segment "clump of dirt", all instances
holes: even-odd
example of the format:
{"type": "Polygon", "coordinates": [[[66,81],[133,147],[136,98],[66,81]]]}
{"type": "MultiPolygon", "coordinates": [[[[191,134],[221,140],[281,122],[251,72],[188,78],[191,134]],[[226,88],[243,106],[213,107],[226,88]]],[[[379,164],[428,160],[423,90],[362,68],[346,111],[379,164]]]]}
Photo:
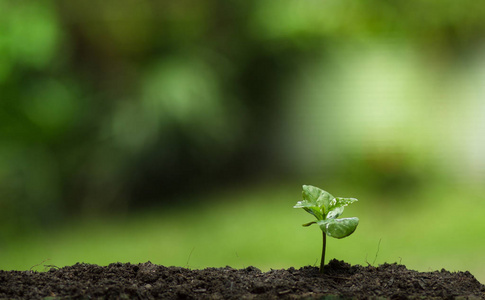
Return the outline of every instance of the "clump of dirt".
{"type": "Polygon", "coordinates": [[[332,260],[326,267],[324,274],[320,274],[317,267],[292,268],[263,272],[256,268],[234,269],[230,267],[194,270],[178,267],[167,267],[150,263],[135,264],[125,263],[114,263],[107,266],[80,263],[62,268],[53,268],[46,272],[16,271],[0,271],[0,299],[127,299],[355,299],[485,299],[485,287],[468,272],[451,272],[444,270],[432,272],[419,272],[407,269],[404,265],[392,264],[384,264],[377,267],[356,265],[352,266],[342,261],[332,260]]]}

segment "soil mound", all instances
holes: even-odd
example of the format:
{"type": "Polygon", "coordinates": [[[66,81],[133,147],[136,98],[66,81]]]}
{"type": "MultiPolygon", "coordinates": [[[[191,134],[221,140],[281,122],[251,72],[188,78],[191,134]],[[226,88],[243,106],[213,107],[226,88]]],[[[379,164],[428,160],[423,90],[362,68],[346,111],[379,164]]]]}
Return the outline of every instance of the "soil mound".
{"type": "Polygon", "coordinates": [[[419,272],[407,269],[404,265],[392,264],[384,264],[377,267],[356,265],[352,266],[342,261],[332,260],[326,267],[324,274],[320,274],[317,267],[292,268],[262,272],[256,268],[234,269],[230,267],[193,270],[177,267],[167,267],[153,264],[149,262],[140,264],[118,263],[102,266],[81,263],[61,268],[53,268],[46,272],[16,271],[0,271],[0,299],[182,299],[485,299],[485,287],[468,272],[451,272],[444,270],[432,272],[419,272]]]}

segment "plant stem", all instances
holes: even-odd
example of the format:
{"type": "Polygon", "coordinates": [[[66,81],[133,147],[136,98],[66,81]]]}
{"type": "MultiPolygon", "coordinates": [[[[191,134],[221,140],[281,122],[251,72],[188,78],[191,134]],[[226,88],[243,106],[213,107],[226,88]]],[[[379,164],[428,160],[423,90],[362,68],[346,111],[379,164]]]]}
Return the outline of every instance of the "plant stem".
{"type": "Polygon", "coordinates": [[[320,268],[320,273],[323,273],[324,271],[325,260],[326,242],[326,233],[322,231],[323,235],[323,243],[322,252],[320,268]]]}

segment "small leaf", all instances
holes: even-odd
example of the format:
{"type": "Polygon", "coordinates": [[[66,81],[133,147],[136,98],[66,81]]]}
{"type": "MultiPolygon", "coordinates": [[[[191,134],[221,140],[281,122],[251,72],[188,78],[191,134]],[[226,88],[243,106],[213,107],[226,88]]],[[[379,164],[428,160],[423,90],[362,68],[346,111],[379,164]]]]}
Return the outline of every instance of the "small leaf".
{"type": "Polygon", "coordinates": [[[335,200],[336,200],[334,206],[346,206],[353,203],[358,201],[358,199],[354,198],[348,198],[336,197],[335,200]]]}
{"type": "Polygon", "coordinates": [[[320,207],[322,207],[323,206],[326,210],[330,205],[330,201],[335,198],[329,193],[317,187],[316,187],[309,185],[303,185],[303,199],[307,200],[315,204],[320,207]]]}
{"type": "Polygon", "coordinates": [[[335,219],[340,216],[343,212],[344,211],[344,207],[335,207],[327,213],[327,215],[325,219],[335,219]]]}
{"type": "Polygon", "coordinates": [[[317,222],[321,229],[323,231],[329,236],[336,238],[343,238],[348,236],[352,234],[356,229],[360,220],[356,217],[351,218],[331,219],[322,220],[317,222]]]}
{"type": "Polygon", "coordinates": [[[302,224],[302,226],[307,227],[313,224],[314,224],[318,223],[315,221],[313,221],[308,223],[302,224]]]}
{"type": "Polygon", "coordinates": [[[304,208],[308,212],[315,216],[319,220],[323,220],[327,213],[331,200],[335,198],[332,195],[325,191],[316,187],[308,185],[303,185],[303,201],[298,201],[294,208],[304,208]]]}
{"type": "Polygon", "coordinates": [[[302,208],[309,213],[315,216],[318,220],[322,220],[323,218],[323,213],[321,209],[319,207],[312,203],[308,201],[304,200],[300,201],[298,201],[294,207],[295,208],[302,208]]]}
{"type": "Polygon", "coordinates": [[[357,201],[359,201],[357,199],[353,198],[347,198],[337,197],[331,200],[329,210],[326,216],[326,219],[334,219],[338,217],[343,213],[344,209],[344,207],[357,201]]]}

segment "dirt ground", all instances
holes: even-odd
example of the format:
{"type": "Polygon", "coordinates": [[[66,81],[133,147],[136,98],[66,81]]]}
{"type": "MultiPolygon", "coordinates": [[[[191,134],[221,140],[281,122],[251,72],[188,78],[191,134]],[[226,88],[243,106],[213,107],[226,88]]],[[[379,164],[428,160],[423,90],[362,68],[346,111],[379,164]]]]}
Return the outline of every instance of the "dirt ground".
{"type": "Polygon", "coordinates": [[[430,272],[417,272],[397,264],[383,264],[378,267],[357,265],[352,266],[342,261],[333,260],[326,267],[325,274],[320,274],[317,267],[292,268],[262,272],[253,266],[238,270],[230,267],[193,270],[177,267],[167,267],[153,264],[149,262],[140,264],[118,263],[102,266],[81,263],[61,268],[53,268],[45,272],[19,271],[0,271],[0,299],[485,299],[485,287],[468,272],[449,272],[445,270],[430,272]]]}

